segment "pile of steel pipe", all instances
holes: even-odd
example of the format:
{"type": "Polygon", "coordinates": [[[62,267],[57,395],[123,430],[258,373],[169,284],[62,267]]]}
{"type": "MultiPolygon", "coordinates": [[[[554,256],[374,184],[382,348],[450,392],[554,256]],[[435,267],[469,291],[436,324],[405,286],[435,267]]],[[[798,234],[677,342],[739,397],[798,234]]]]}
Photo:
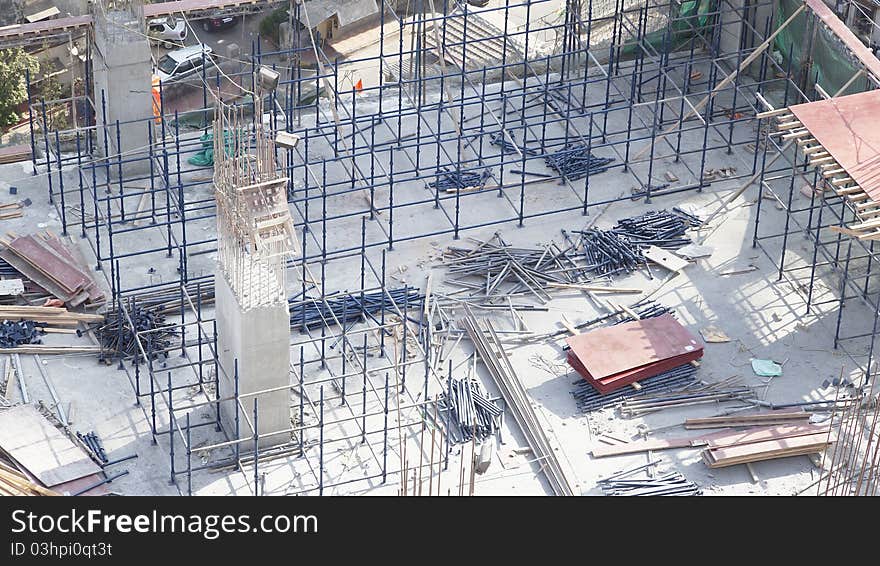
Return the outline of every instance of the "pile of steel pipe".
{"type": "Polygon", "coordinates": [[[620,219],[612,230],[617,235],[625,238],[633,244],[646,247],[652,245],[666,249],[677,249],[692,242],[685,234],[688,229],[697,225],[698,220],[691,215],[687,215],[673,211],[661,210],[659,211],[651,211],[639,216],[628,218],[620,219]]]}
{"type": "Polygon", "coordinates": [[[84,435],[79,432],[75,433],[80,440],[95,456],[103,465],[109,462],[102,443],[94,431],[92,431],[84,435]]]}
{"type": "Polygon", "coordinates": [[[704,404],[715,404],[723,402],[737,402],[750,403],[756,397],[752,388],[745,386],[737,385],[739,377],[731,377],[716,383],[697,386],[692,385],[677,392],[668,392],[651,396],[625,399],[620,408],[622,416],[634,417],[666,409],[704,404]]]}
{"type": "Polygon", "coordinates": [[[405,287],[396,289],[362,294],[356,293],[348,293],[323,299],[315,298],[289,300],[291,326],[298,327],[315,328],[324,325],[332,326],[338,323],[344,325],[360,321],[365,317],[373,319],[375,315],[383,311],[396,312],[395,305],[402,310],[405,304],[414,307],[419,305],[423,297],[418,290],[411,287],[405,287]]]}
{"type": "Polygon", "coordinates": [[[527,293],[535,296],[542,302],[548,301],[550,296],[545,288],[548,283],[568,283],[574,281],[571,277],[574,262],[554,244],[541,248],[515,248],[508,245],[496,234],[492,239],[480,243],[474,248],[448,247],[444,253],[444,264],[449,268],[446,283],[473,290],[471,296],[503,298],[520,293],[527,293]]]}
{"type": "Polygon", "coordinates": [[[154,313],[166,315],[173,315],[181,313],[181,304],[185,310],[189,307],[189,300],[195,306],[199,305],[204,306],[214,303],[214,284],[213,279],[195,282],[188,282],[184,287],[189,298],[184,297],[181,299],[181,286],[175,286],[138,293],[136,297],[137,304],[143,307],[148,308],[154,313]]]}
{"type": "MultiPolygon", "coordinates": [[[[655,301],[647,300],[643,300],[629,307],[637,316],[639,320],[662,316],[668,314],[675,316],[674,310],[655,301]]],[[[614,325],[633,321],[637,319],[628,314],[626,316],[612,323],[614,325]]]]}
{"type": "Polygon", "coordinates": [[[588,264],[586,268],[589,272],[600,275],[608,275],[633,272],[647,264],[640,247],[625,236],[612,231],[593,229],[587,229],[579,232],[581,237],[579,243],[588,264]]]}
{"type": "Polygon", "coordinates": [[[679,472],[672,471],[650,475],[646,471],[658,462],[653,462],[598,481],[597,483],[606,496],[693,496],[702,495],[702,491],[698,485],[689,480],[679,472]],[[638,471],[643,473],[638,476],[633,476],[638,471]]]}
{"type": "Polygon", "coordinates": [[[455,190],[480,187],[484,185],[485,181],[491,176],[491,172],[488,168],[480,174],[473,172],[450,171],[446,168],[443,168],[436,173],[437,180],[428,183],[428,186],[441,190],[455,190]]]}
{"type": "Polygon", "coordinates": [[[526,440],[555,494],[562,496],[576,495],[572,484],[544,430],[545,426],[537,417],[532,400],[516,373],[491,322],[487,321],[479,322],[467,306],[467,315],[463,320],[463,324],[475,348],[476,353],[489,371],[505,402],[505,409],[514,419],[520,428],[526,440]]]}
{"type": "Polygon", "coordinates": [[[501,424],[502,409],[493,401],[489,397],[477,379],[472,378],[465,380],[452,380],[449,385],[450,391],[444,391],[438,401],[438,414],[442,416],[449,433],[450,441],[455,444],[470,442],[473,437],[481,441],[491,436],[497,431],[501,424]]]}
{"type": "Polygon", "coordinates": [[[638,398],[662,392],[680,391],[686,387],[697,382],[696,373],[696,367],[690,364],[686,364],[649,378],[639,381],[640,390],[628,387],[614,391],[605,395],[601,394],[585,380],[581,379],[576,383],[576,389],[572,393],[575,398],[579,411],[588,412],[617,404],[630,398],[638,398]]]}
{"type": "MultiPolygon", "coordinates": [[[[137,334],[140,334],[140,339],[144,352],[153,359],[158,358],[160,354],[167,358],[166,350],[171,346],[172,339],[180,335],[177,325],[167,322],[163,307],[158,306],[146,307],[135,301],[130,301],[126,309],[135,329],[132,329],[128,319],[118,308],[108,311],[102,324],[94,328],[96,337],[104,349],[104,354],[115,354],[126,357],[133,357],[137,363],[143,360],[143,355],[137,343],[137,334]]],[[[100,361],[107,361],[103,356],[100,361]]]]}
{"type": "Polygon", "coordinates": [[[561,150],[543,155],[547,166],[569,180],[576,180],[586,176],[598,174],[607,171],[614,158],[605,158],[596,156],[589,152],[586,143],[567,144],[561,150]]]}

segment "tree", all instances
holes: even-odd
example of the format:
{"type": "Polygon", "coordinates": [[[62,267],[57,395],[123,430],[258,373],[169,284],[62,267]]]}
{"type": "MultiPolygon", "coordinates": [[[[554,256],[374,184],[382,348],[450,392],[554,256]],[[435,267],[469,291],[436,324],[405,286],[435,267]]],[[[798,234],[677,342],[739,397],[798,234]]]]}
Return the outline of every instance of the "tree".
{"type": "Polygon", "coordinates": [[[21,48],[16,49],[0,49],[0,127],[6,127],[16,122],[20,118],[16,112],[19,105],[27,99],[26,70],[33,75],[39,71],[39,64],[36,58],[28,54],[21,48]]]}

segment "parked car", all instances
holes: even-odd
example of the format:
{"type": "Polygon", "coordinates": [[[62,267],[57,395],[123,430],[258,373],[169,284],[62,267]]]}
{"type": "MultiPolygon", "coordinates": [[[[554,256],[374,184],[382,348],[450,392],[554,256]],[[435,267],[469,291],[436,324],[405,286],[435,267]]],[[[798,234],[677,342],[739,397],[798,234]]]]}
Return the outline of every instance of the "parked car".
{"type": "Polygon", "coordinates": [[[163,43],[171,43],[183,42],[187,36],[187,28],[185,20],[175,18],[171,16],[151,19],[147,24],[147,34],[150,39],[156,42],[163,43]]]}
{"type": "Polygon", "coordinates": [[[207,32],[214,32],[233,27],[238,23],[240,17],[228,12],[219,12],[211,17],[202,20],[202,28],[207,32]]]}
{"type": "Polygon", "coordinates": [[[157,61],[156,76],[164,83],[169,83],[200,74],[202,70],[203,65],[208,66],[214,65],[212,54],[213,50],[209,45],[197,44],[184,48],[170,51],[157,61]]]}

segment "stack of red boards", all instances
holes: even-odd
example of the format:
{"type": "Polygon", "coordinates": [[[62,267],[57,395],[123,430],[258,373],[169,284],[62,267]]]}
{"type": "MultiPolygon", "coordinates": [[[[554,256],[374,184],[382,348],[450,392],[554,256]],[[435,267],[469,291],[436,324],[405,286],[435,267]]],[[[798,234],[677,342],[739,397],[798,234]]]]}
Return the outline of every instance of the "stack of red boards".
{"type": "Polygon", "coordinates": [[[570,347],[568,354],[568,363],[602,395],[623,387],[701,358],[703,354],[702,344],[671,315],[667,314],[659,317],[649,318],[598,329],[568,338],[567,343],[570,347]]]}

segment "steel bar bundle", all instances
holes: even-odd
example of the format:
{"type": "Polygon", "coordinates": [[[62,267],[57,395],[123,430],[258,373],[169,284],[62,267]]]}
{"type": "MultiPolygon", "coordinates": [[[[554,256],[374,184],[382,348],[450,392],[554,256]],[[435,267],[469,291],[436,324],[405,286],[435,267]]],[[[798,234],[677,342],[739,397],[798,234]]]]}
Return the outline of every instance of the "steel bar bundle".
{"type": "Polygon", "coordinates": [[[171,345],[172,338],[179,336],[176,324],[166,322],[166,317],[156,308],[143,307],[138,303],[134,302],[126,307],[131,320],[136,327],[132,330],[125,315],[117,308],[106,313],[104,323],[95,329],[95,335],[102,345],[105,353],[114,353],[127,357],[133,357],[138,362],[142,361],[143,356],[137,344],[139,335],[145,351],[155,359],[161,354],[167,357],[166,349],[171,345]]]}
{"type": "Polygon", "coordinates": [[[664,392],[680,391],[684,388],[697,382],[696,373],[697,369],[689,363],[646,379],[639,382],[641,389],[628,388],[620,389],[604,395],[595,390],[589,383],[582,379],[577,380],[576,389],[572,393],[581,412],[588,412],[617,404],[629,398],[639,398],[652,394],[664,392]]]}
{"type": "Polygon", "coordinates": [[[692,215],[675,211],[659,210],[661,211],[650,211],[642,215],[618,220],[612,231],[620,236],[626,237],[631,243],[641,246],[648,246],[652,245],[666,249],[676,249],[691,243],[691,239],[685,235],[689,228],[701,225],[701,221],[692,215]]]}
{"type": "Polygon", "coordinates": [[[79,432],[75,433],[79,439],[94,455],[100,462],[101,464],[105,464],[109,462],[104,449],[103,444],[94,431],[92,431],[84,435],[79,432]]]}
{"type": "Polygon", "coordinates": [[[452,380],[450,384],[451,394],[445,391],[438,400],[438,414],[443,416],[446,426],[449,430],[451,441],[456,444],[470,442],[473,437],[482,441],[494,434],[500,426],[503,411],[495,402],[490,400],[488,396],[477,379],[472,378],[465,380],[452,380]]]}
{"type": "Polygon", "coordinates": [[[565,251],[552,244],[543,248],[515,248],[508,245],[496,234],[492,239],[480,243],[473,249],[454,247],[447,248],[444,253],[444,263],[448,268],[449,275],[459,277],[454,279],[447,278],[447,283],[473,290],[472,296],[483,296],[489,298],[505,298],[513,294],[524,292],[535,296],[540,302],[546,302],[551,298],[546,288],[552,284],[564,284],[573,282],[570,276],[574,262],[567,256],[565,251]],[[463,281],[468,277],[477,278],[473,281],[463,281]]]}
{"type": "Polygon", "coordinates": [[[647,264],[647,260],[643,255],[640,247],[626,236],[613,231],[596,229],[587,229],[579,232],[581,237],[577,246],[582,249],[587,262],[586,270],[597,275],[609,275],[636,271],[647,264]]]}
{"type": "Polygon", "coordinates": [[[449,171],[446,167],[436,172],[436,180],[428,183],[428,186],[441,190],[455,190],[481,187],[491,175],[491,171],[487,169],[480,174],[473,172],[449,171]]]}
{"type": "Polygon", "coordinates": [[[589,152],[587,145],[582,143],[565,145],[561,150],[551,153],[545,154],[544,158],[548,167],[570,180],[576,180],[591,175],[602,173],[608,170],[610,164],[615,158],[605,158],[596,156],[589,152]]]}
{"type": "Polygon", "coordinates": [[[574,496],[575,492],[559,460],[544,431],[544,427],[538,419],[529,395],[517,376],[491,323],[487,320],[482,325],[467,308],[468,314],[462,321],[479,357],[487,368],[501,393],[506,407],[520,427],[526,440],[555,494],[562,496],[574,496]]]}
{"type": "Polygon", "coordinates": [[[324,325],[335,325],[337,320],[344,325],[361,320],[365,315],[370,317],[385,310],[392,311],[395,304],[401,307],[405,303],[413,307],[418,306],[423,297],[418,290],[411,287],[405,287],[392,290],[361,294],[345,294],[328,298],[322,300],[318,298],[290,301],[290,318],[292,326],[315,328],[324,325]]]}
{"type": "Polygon", "coordinates": [[[677,470],[658,474],[652,477],[647,475],[647,468],[657,463],[653,462],[635,469],[618,473],[611,477],[600,480],[597,483],[606,496],[693,496],[702,495],[702,491],[698,485],[689,480],[677,470]],[[632,477],[635,472],[645,470],[643,477],[632,477]]]}
{"type": "MultiPolygon", "coordinates": [[[[189,301],[181,296],[181,290],[179,285],[167,288],[142,292],[137,294],[136,299],[139,305],[158,314],[171,315],[180,313],[181,307],[185,309],[189,307],[189,301]]],[[[212,278],[205,281],[191,281],[184,285],[186,293],[194,304],[200,303],[203,307],[214,303],[214,282],[212,278]]]]}
{"type": "Polygon", "coordinates": [[[755,391],[750,387],[734,385],[736,378],[729,378],[719,382],[699,387],[691,387],[687,390],[669,394],[653,396],[649,398],[627,399],[620,408],[620,413],[626,416],[633,417],[677,407],[688,407],[694,405],[714,404],[735,401],[750,403],[755,397],[755,391]]]}

